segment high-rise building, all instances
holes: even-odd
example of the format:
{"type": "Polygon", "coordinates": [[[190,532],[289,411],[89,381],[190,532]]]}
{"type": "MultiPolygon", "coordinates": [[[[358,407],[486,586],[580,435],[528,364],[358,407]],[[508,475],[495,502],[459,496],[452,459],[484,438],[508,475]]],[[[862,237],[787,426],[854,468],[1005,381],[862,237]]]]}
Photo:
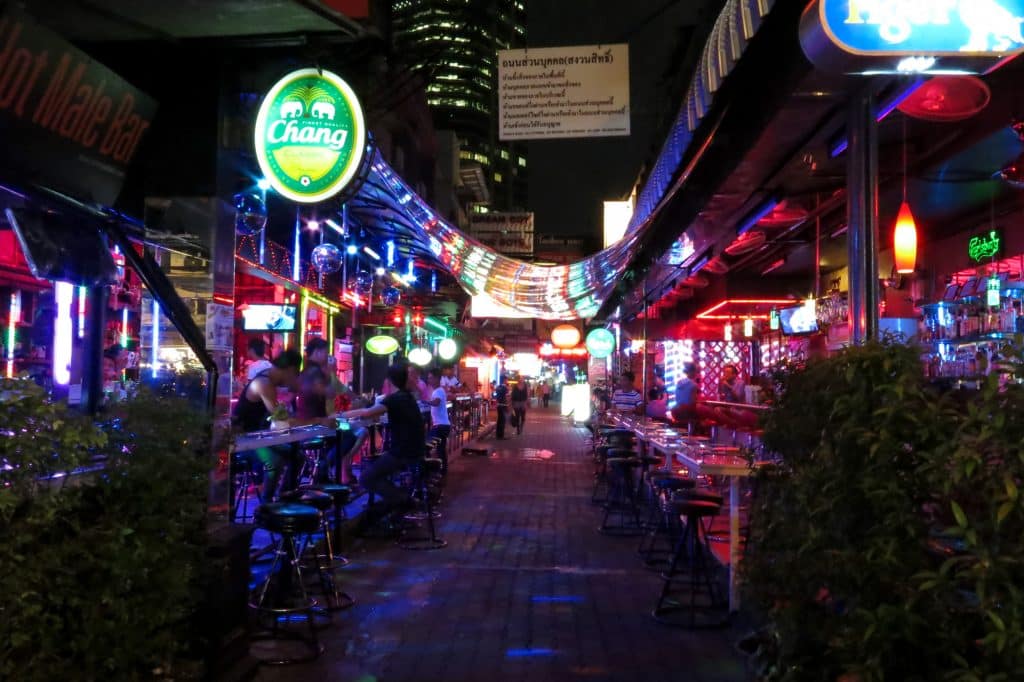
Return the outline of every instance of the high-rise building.
{"type": "Polygon", "coordinates": [[[526,144],[498,141],[497,50],[524,47],[526,43],[526,23],[525,0],[391,0],[391,35],[395,56],[401,65],[426,79],[428,101],[437,130],[453,130],[459,141],[460,174],[466,186],[475,186],[476,196],[474,210],[523,210],[526,206],[527,171],[526,144]]]}

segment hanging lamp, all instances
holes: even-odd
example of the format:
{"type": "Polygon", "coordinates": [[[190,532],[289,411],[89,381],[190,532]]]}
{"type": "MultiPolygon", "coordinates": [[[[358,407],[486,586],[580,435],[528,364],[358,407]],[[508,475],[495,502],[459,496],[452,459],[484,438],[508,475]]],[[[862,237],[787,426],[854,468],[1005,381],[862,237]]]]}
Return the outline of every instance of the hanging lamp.
{"type": "Polygon", "coordinates": [[[894,263],[896,271],[901,274],[913,273],[916,268],[917,244],[917,228],[907,198],[906,121],[904,117],[903,126],[903,199],[899,209],[894,230],[893,240],[894,244],[894,263]]]}

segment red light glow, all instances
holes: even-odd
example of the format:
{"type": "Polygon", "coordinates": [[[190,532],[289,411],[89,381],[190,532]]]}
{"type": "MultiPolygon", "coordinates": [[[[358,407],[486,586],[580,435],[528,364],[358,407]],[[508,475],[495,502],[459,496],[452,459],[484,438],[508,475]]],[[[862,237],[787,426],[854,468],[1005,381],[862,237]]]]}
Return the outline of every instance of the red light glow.
{"type": "Polygon", "coordinates": [[[694,318],[705,320],[722,320],[743,319],[768,320],[771,307],[783,305],[792,305],[799,302],[791,299],[726,299],[697,314],[694,318]]]}

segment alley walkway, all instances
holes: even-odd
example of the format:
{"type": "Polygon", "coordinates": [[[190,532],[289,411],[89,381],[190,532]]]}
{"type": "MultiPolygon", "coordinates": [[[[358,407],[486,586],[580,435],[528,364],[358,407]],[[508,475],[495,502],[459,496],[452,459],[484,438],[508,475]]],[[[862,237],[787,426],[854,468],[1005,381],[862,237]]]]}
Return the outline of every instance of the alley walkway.
{"type": "Polygon", "coordinates": [[[406,552],[383,540],[361,540],[348,554],[353,563],[344,570],[348,590],[359,601],[354,608],[335,616],[335,624],[322,633],[327,652],[312,664],[260,670],[258,681],[304,680],[453,682],[485,680],[651,680],[712,682],[748,679],[729,632],[685,632],[658,625],[649,615],[661,583],[657,574],[643,568],[635,551],[636,538],[608,538],[596,533],[600,511],[590,504],[591,463],[585,447],[587,433],[560,418],[555,406],[530,411],[524,434],[500,441],[489,438],[482,444],[491,447],[491,457],[455,457],[443,503],[440,533],[449,543],[446,549],[430,552],[406,552]]]}

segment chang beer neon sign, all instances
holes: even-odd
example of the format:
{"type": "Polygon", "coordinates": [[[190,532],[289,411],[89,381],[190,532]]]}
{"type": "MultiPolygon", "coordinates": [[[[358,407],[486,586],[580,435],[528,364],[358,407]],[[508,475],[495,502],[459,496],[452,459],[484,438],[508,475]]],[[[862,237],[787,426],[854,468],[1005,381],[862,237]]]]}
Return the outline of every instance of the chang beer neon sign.
{"type": "Polygon", "coordinates": [[[351,86],[331,72],[308,68],[291,72],[273,85],[260,106],[255,127],[255,147],[260,168],[274,190],[290,200],[303,203],[314,203],[326,200],[339,192],[353,179],[359,168],[366,142],[366,129],[362,110],[351,86]]]}
{"type": "Polygon", "coordinates": [[[807,56],[822,69],[851,73],[950,72],[988,72],[1001,59],[1024,49],[1024,0],[816,0],[805,11],[801,24],[801,43],[807,56]]]}
{"type": "Polygon", "coordinates": [[[970,259],[976,262],[980,262],[984,259],[991,259],[996,257],[1001,250],[1002,242],[1000,233],[996,230],[991,230],[987,236],[976,236],[971,238],[968,245],[968,255],[970,259]]]}

